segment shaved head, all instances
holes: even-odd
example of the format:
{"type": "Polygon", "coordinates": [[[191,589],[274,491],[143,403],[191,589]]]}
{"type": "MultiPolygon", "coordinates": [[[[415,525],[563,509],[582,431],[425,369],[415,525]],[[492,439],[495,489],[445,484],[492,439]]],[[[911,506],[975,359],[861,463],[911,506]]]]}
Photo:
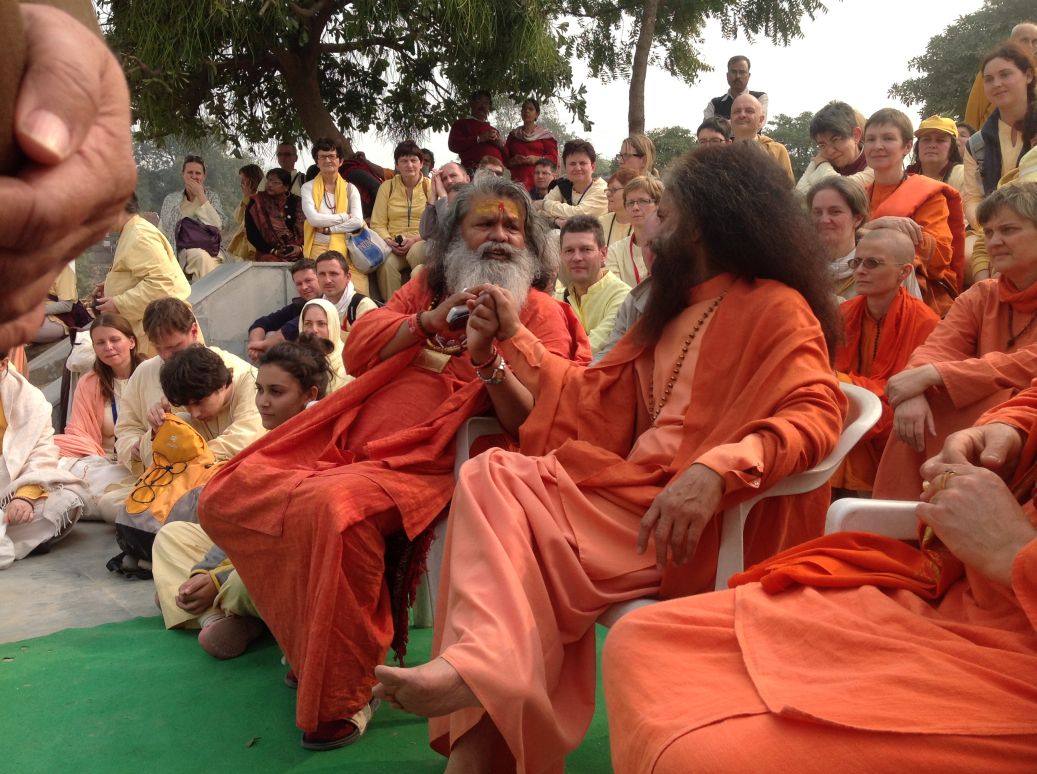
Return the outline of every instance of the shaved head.
{"type": "Polygon", "coordinates": [[[896,229],[880,228],[865,232],[859,244],[867,243],[874,251],[880,252],[885,257],[898,264],[905,264],[913,261],[915,253],[914,243],[906,234],[896,229]]]}
{"type": "Polygon", "coordinates": [[[735,98],[732,103],[730,122],[733,134],[736,139],[754,139],[762,128],[765,118],[764,112],[761,102],[754,96],[747,92],[735,98]]]}
{"type": "Polygon", "coordinates": [[[1037,22],[1027,21],[1016,25],[1012,30],[1010,38],[1012,41],[1024,46],[1037,53],[1037,22]]]}

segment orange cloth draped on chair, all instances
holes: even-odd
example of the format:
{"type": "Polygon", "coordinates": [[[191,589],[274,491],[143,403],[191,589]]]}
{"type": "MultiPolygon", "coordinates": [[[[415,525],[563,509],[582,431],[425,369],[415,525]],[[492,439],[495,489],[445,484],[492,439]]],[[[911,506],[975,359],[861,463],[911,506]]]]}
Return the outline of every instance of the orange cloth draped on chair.
{"type": "MultiPolygon", "coordinates": [[[[500,346],[519,379],[533,391],[537,404],[520,432],[522,455],[495,449],[469,461],[462,471],[451,509],[433,649],[456,669],[486,709],[461,711],[429,721],[433,747],[444,753],[487,712],[508,746],[496,752],[501,771],[510,755],[523,772],[561,771],[566,753],[578,746],[593,713],[595,676],[594,623],[611,604],[643,596],[672,596],[700,592],[713,587],[720,532],[717,518],[707,524],[692,559],[684,565],[657,570],[653,545],[644,556],[635,552],[637,531],[644,513],[662,489],[696,462],[722,475],[725,489],[720,508],[730,507],[817,463],[834,447],[842,427],[845,399],[833,377],[818,322],[799,294],[768,279],[750,282],[722,274],[693,289],[690,306],[671,322],[655,345],[639,342],[636,327],[597,366],[582,370],[549,355],[523,330],[500,346]],[[653,425],[648,412],[648,383],[666,384],[685,339],[713,300],[726,290],[726,295],[689,347],[670,397],[653,425]]],[[[810,494],[762,501],[751,513],[744,539],[750,562],[821,532],[829,491],[827,485],[810,494]]]]}
{"type": "Polygon", "coordinates": [[[876,424],[850,452],[832,478],[831,486],[860,491],[871,491],[877,467],[892,426],[893,413],[884,394],[886,381],[904,368],[912,352],[923,343],[939,321],[939,317],[919,299],[911,297],[902,286],[879,326],[867,312],[867,299],[861,295],[839,305],[844,322],[845,340],[837,350],[835,366],[841,378],[871,391],[882,400],[882,416],[876,424]]]}
{"type": "MultiPolygon", "coordinates": [[[[428,309],[432,298],[422,277],[405,285],[385,307],[367,313],[353,325],[345,355],[346,367],[358,378],[259,440],[228,462],[205,488],[199,506],[201,524],[212,539],[226,551],[299,679],[296,717],[298,726],[308,732],[320,722],[350,717],[370,701],[374,666],[384,660],[392,635],[389,595],[384,578],[384,536],[402,529],[413,540],[445,509],[453,490],[454,435],[467,418],[491,409],[490,399],[467,358],[432,354],[419,343],[380,362],[378,354],[413,313],[428,309]]],[[[560,303],[540,291],[530,290],[521,313],[522,322],[534,331],[549,351],[569,358],[575,350],[560,303]]]]}
{"type": "Polygon", "coordinates": [[[939,452],[947,435],[971,425],[985,411],[1008,399],[1028,385],[1037,372],[1037,325],[1027,324],[1037,309],[1037,284],[1020,293],[1005,277],[978,282],[958,298],[946,316],[922,345],[917,348],[907,362],[907,369],[933,363],[943,379],[943,386],[925,392],[934,418],[937,435],[926,434],[925,450],[919,453],[892,434],[888,440],[875,477],[874,496],[881,499],[915,500],[921,492],[920,465],[939,452]],[[1010,349],[1006,344],[1014,335],[1017,339],[1010,349]]]}
{"type": "MultiPolygon", "coordinates": [[[[605,645],[604,674],[615,772],[816,770],[840,759],[846,771],[896,770],[1033,772],[1037,756],[1037,545],[1033,540],[1016,558],[1011,588],[1003,587],[962,566],[944,548],[924,549],[877,535],[840,532],[791,549],[732,579],[733,590],[636,610],[614,627],[605,645]]],[[[1007,422],[1030,433],[1017,479],[1032,468],[1037,447],[1037,388],[982,416],[979,422],[1007,422]]],[[[1037,511],[1030,500],[1024,510],[1037,523],[1037,511]]]]}

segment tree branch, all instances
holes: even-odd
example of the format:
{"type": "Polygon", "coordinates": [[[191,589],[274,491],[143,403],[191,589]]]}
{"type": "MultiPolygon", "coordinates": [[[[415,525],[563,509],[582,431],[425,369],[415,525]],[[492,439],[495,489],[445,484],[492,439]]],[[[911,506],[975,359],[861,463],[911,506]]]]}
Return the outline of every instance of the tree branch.
{"type": "Polygon", "coordinates": [[[410,53],[409,49],[398,41],[382,36],[374,36],[343,43],[333,43],[321,44],[319,48],[320,53],[348,53],[376,46],[389,48],[401,53],[410,53]]]}
{"type": "Polygon", "coordinates": [[[289,6],[294,13],[300,17],[309,18],[316,16],[322,12],[328,4],[328,0],[319,0],[306,9],[294,2],[290,2],[289,6]]]}

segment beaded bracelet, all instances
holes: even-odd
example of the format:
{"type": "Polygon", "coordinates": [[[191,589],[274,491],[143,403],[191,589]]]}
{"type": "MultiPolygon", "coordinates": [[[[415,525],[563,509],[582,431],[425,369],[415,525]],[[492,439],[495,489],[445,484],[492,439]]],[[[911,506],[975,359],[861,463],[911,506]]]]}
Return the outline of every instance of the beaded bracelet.
{"type": "Polygon", "coordinates": [[[477,363],[470,357],[471,366],[478,371],[488,366],[494,362],[499,353],[494,345],[491,348],[491,353],[488,359],[481,363],[477,363]]]}
{"type": "Polygon", "coordinates": [[[423,325],[421,317],[422,312],[415,313],[415,323],[417,327],[422,333],[426,338],[432,338],[435,334],[434,332],[430,331],[423,325]]]}
{"type": "Polygon", "coordinates": [[[499,385],[505,382],[506,368],[507,364],[503,357],[498,353],[494,353],[498,359],[497,363],[489,377],[484,377],[478,369],[476,372],[480,379],[487,385],[499,385]]]}

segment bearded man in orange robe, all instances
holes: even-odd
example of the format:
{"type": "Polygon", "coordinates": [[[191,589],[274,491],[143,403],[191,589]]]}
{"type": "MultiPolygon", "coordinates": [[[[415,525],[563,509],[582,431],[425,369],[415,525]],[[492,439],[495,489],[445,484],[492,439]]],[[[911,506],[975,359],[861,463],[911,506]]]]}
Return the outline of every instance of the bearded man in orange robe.
{"type": "Polygon", "coordinates": [[[386,307],[367,313],[353,326],[344,355],[346,367],[356,380],[272,432],[230,461],[205,488],[199,505],[202,528],[227,552],[293,669],[286,680],[298,684],[296,719],[306,748],[326,751],[358,739],[370,718],[375,665],[383,661],[394,633],[384,555],[388,536],[402,533],[416,540],[446,507],[453,489],[454,435],[468,417],[492,410],[512,434],[528,412],[532,399],[507,368],[489,361],[485,347],[466,349],[464,320],[457,324],[449,313],[497,285],[523,301],[517,314],[544,350],[568,362],[573,356],[587,363],[591,352],[586,338],[573,340],[563,306],[541,290],[557,267],[524,189],[489,175],[460,192],[430,251],[425,271],[393,296],[386,307]]]}
{"type": "Polygon", "coordinates": [[[732,579],[735,589],[636,610],[615,626],[605,644],[603,672],[615,772],[756,771],[929,771],[1004,774],[1034,771],[1037,760],[1037,535],[1034,485],[1037,456],[1037,388],[1031,388],[982,416],[976,426],[948,436],[942,452],[922,466],[928,489],[916,511],[921,523],[921,547],[869,533],[835,533],[794,548],[732,579]]]}
{"type": "MultiPolygon", "coordinates": [[[[521,323],[507,294],[495,289],[477,301],[473,313],[480,344],[489,336],[536,402],[519,435],[524,455],[494,449],[466,463],[452,502],[431,662],[411,670],[378,666],[375,693],[410,711],[431,717],[432,747],[451,757],[447,771],[562,771],[566,754],[578,745],[594,713],[595,621],[610,605],[645,596],[679,596],[714,587],[719,539],[718,513],[817,463],[833,448],[842,427],[845,402],[830,365],[830,349],[838,324],[821,249],[780,168],[755,144],[700,148],[672,168],[659,206],[651,302],[636,325],[595,368],[580,369],[547,352],[521,323]]],[[[826,486],[808,495],[763,501],[750,515],[745,544],[750,562],[821,532],[829,492],[826,486]]]]}

